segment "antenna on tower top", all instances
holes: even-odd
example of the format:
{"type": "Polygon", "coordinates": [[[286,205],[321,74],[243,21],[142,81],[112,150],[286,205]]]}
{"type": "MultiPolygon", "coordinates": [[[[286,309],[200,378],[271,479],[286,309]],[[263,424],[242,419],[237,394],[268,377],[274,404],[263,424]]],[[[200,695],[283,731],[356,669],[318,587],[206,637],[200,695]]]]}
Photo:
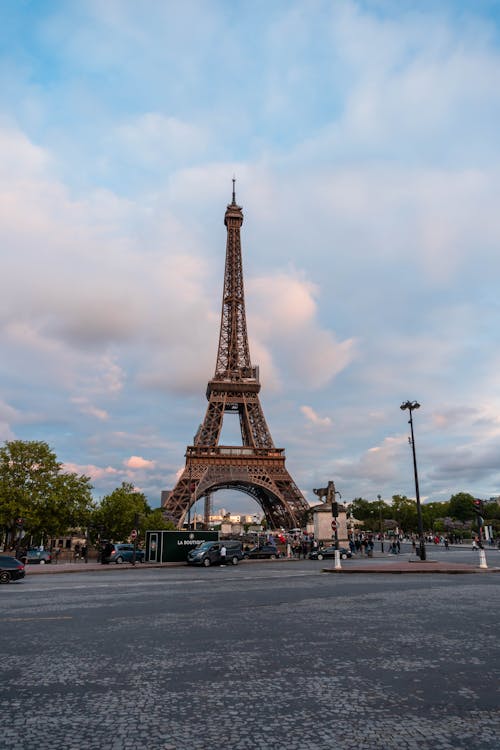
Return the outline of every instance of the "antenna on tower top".
{"type": "Polygon", "coordinates": [[[232,201],[233,205],[236,203],[235,198],[235,183],[236,179],[233,175],[232,181],[233,185],[232,196],[232,201]]]}

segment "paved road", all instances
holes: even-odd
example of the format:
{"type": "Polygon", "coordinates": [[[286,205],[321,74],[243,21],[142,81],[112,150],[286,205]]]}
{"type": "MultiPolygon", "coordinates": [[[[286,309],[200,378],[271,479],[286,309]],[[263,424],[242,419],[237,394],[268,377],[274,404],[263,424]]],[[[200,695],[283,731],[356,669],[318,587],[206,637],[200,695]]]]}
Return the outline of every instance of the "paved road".
{"type": "Polygon", "coordinates": [[[2,721],[1,750],[21,750],[33,746],[40,750],[213,750],[329,750],[452,749],[497,749],[500,724],[498,613],[500,609],[500,576],[382,575],[335,576],[322,574],[322,563],[303,561],[291,564],[263,563],[208,569],[183,568],[82,572],[71,575],[37,575],[0,589],[0,634],[3,658],[0,703],[2,721]]]}

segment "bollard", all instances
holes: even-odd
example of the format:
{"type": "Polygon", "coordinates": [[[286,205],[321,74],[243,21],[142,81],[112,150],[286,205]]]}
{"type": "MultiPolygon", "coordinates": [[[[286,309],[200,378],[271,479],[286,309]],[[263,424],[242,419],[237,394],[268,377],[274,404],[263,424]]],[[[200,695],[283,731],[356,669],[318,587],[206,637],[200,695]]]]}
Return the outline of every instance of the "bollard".
{"type": "Polygon", "coordinates": [[[335,569],[341,569],[340,552],[340,550],[336,549],[335,552],[335,569]]]}
{"type": "Polygon", "coordinates": [[[486,559],[485,550],[482,548],[480,548],[479,553],[480,564],[479,568],[488,568],[486,559]]]}

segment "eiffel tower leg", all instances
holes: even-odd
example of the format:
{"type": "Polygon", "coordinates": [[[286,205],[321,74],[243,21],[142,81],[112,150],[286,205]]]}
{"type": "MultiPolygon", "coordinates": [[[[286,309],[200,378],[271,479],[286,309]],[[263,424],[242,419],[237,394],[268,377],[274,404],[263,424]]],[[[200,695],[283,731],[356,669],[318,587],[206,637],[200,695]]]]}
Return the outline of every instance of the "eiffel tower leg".
{"type": "Polygon", "coordinates": [[[177,528],[181,529],[186,520],[190,509],[198,500],[197,489],[200,480],[199,471],[193,469],[187,466],[183,471],[174,488],[169,494],[166,501],[163,506],[163,510],[165,517],[175,523],[177,528]]]}

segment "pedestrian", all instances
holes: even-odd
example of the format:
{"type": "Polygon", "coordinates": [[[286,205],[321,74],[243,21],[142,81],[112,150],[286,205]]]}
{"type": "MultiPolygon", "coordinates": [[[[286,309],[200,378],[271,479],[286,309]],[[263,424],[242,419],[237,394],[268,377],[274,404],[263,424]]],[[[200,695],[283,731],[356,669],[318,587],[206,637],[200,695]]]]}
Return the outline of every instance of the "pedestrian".
{"type": "Polygon", "coordinates": [[[112,550],[112,546],[110,542],[108,542],[110,541],[106,542],[101,551],[101,564],[109,564],[108,556],[109,557],[110,557],[112,550]]]}
{"type": "Polygon", "coordinates": [[[478,545],[475,538],[474,538],[472,542],[472,550],[476,550],[478,549],[478,545]]]}
{"type": "Polygon", "coordinates": [[[89,562],[88,561],[88,548],[86,544],[83,544],[81,548],[81,556],[85,563],[89,562]]]}
{"type": "Polygon", "coordinates": [[[444,540],[444,545],[446,550],[449,551],[449,541],[447,537],[444,540]]]}
{"type": "Polygon", "coordinates": [[[225,566],[226,562],[227,549],[226,548],[223,542],[222,544],[219,552],[220,558],[220,562],[221,566],[225,566]]]}
{"type": "Polygon", "coordinates": [[[57,547],[55,551],[55,559],[57,565],[59,558],[61,552],[61,548],[59,547],[57,547]]]}

